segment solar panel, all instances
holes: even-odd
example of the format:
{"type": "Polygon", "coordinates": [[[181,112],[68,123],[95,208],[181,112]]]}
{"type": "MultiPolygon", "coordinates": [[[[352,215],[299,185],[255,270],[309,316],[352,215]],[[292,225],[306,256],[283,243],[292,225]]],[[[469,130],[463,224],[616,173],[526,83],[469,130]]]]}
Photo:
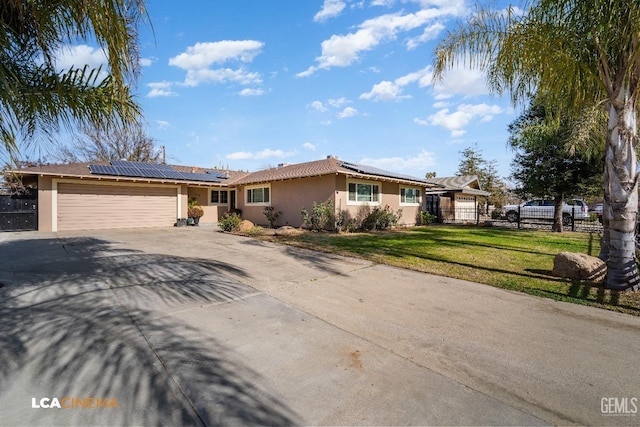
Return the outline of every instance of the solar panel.
{"type": "Polygon", "coordinates": [[[134,162],[122,160],[112,160],[110,165],[117,167],[132,168],[146,170],[174,170],[168,165],[164,164],[160,164],[140,162],[134,162]]]}
{"type": "Polygon", "coordinates": [[[206,174],[214,175],[217,178],[224,179],[228,179],[229,177],[228,175],[220,171],[214,170],[208,170],[207,169],[206,174]]]}
{"type": "Polygon", "coordinates": [[[112,160],[110,165],[98,165],[90,164],[89,169],[92,174],[117,176],[180,180],[183,181],[193,181],[219,183],[221,178],[229,178],[217,171],[213,173],[202,173],[180,172],[165,164],[157,164],[138,162],[132,162],[121,160],[112,160]]]}
{"type": "Polygon", "coordinates": [[[341,162],[341,166],[354,171],[370,175],[382,176],[392,178],[422,182],[426,182],[425,180],[411,176],[388,171],[369,166],[362,165],[358,165],[346,162],[341,162]]]}
{"type": "Polygon", "coordinates": [[[117,174],[116,169],[109,165],[96,165],[90,164],[89,166],[90,172],[93,174],[106,175],[113,175],[117,174]]]}
{"type": "Polygon", "coordinates": [[[211,174],[203,173],[182,173],[185,177],[185,179],[195,181],[209,182],[213,182],[217,183],[221,180],[211,174]]]}

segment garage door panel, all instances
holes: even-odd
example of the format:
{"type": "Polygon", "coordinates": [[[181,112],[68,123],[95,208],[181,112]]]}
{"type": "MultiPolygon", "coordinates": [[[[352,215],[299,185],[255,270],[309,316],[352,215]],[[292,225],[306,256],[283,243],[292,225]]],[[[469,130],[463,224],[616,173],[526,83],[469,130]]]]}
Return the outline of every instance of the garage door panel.
{"type": "Polygon", "coordinates": [[[163,226],[169,226],[175,224],[177,209],[177,188],[166,187],[120,186],[103,185],[60,183],[58,187],[57,225],[59,230],[97,229],[163,226]]]}

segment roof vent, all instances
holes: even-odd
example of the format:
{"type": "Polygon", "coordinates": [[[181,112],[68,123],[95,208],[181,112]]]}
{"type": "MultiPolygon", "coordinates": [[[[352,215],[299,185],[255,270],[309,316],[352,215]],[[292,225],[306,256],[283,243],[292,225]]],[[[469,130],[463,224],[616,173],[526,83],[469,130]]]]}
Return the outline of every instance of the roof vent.
{"type": "Polygon", "coordinates": [[[338,160],[338,156],[330,155],[329,156],[328,154],[327,159],[333,159],[338,160]]]}
{"type": "Polygon", "coordinates": [[[279,165],[278,163],[278,168],[282,168],[287,166],[290,164],[288,163],[280,163],[279,165]]]}

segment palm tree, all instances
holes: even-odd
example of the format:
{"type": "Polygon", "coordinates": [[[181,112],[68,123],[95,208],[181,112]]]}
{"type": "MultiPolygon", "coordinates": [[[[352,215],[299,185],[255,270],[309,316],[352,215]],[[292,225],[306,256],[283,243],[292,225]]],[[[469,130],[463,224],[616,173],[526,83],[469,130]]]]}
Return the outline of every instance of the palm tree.
{"type": "Polygon", "coordinates": [[[470,19],[448,34],[435,50],[434,75],[440,79],[449,68],[462,64],[487,71],[489,86],[497,93],[509,93],[514,104],[526,102],[531,94],[542,94],[555,108],[562,107],[566,115],[579,119],[581,112],[599,105],[608,113],[604,173],[604,193],[605,255],[608,251],[608,271],[605,287],[617,290],[640,290],[640,283],[635,258],[635,230],[638,211],[638,177],[636,169],[637,117],[640,86],[640,2],[624,0],[535,0],[524,4],[524,11],[512,7],[499,12],[481,6],[470,19]]]}
{"type": "Polygon", "coordinates": [[[147,15],[143,0],[116,0],[96,1],[74,0],[3,0],[0,4],[0,111],[0,137],[5,149],[14,160],[17,153],[19,138],[32,141],[39,135],[50,137],[62,128],[73,130],[76,125],[99,125],[103,127],[134,122],[141,114],[128,86],[137,79],[139,64],[137,26],[147,15]],[[63,71],[56,68],[56,57],[63,47],[83,40],[97,43],[107,56],[108,70],[72,67],[63,71]]]}

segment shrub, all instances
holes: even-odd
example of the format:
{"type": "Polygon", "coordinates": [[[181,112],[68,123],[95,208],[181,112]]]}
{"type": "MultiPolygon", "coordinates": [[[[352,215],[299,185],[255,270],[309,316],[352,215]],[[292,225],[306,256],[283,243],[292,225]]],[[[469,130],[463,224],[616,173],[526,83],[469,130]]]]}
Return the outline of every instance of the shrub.
{"type": "Polygon", "coordinates": [[[496,207],[491,213],[491,219],[498,220],[502,218],[502,213],[501,209],[497,209],[496,207]]]}
{"type": "Polygon", "coordinates": [[[334,205],[332,201],[329,201],[319,204],[314,201],[311,214],[304,208],[302,209],[301,214],[303,222],[309,229],[314,231],[327,230],[333,230],[335,227],[335,216],[334,205]]]}
{"type": "Polygon", "coordinates": [[[203,208],[199,205],[188,206],[188,217],[195,218],[199,218],[203,216],[204,212],[203,208]]]}
{"type": "Polygon", "coordinates": [[[420,224],[423,225],[427,225],[432,223],[435,222],[435,221],[437,217],[429,212],[425,211],[421,211],[420,214],[420,224]]]}
{"type": "Polygon", "coordinates": [[[336,217],[336,227],[338,231],[345,231],[351,233],[357,231],[358,227],[358,221],[356,218],[352,218],[350,214],[347,210],[341,210],[336,217]]]}
{"type": "Polygon", "coordinates": [[[366,231],[373,230],[386,230],[396,226],[401,218],[402,214],[402,210],[400,208],[395,214],[388,205],[382,209],[378,207],[374,208],[364,219],[362,223],[361,228],[366,231]]]}
{"type": "Polygon", "coordinates": [[[263,211],[263,213],[265,216],[268,222],[269,222],[270,228],[274,228],[278,218],[284,212],[280,211],[276,211],[274,206],[266,206],[263,211]]]}
{"type": "Polygon", "coordinates": [[[224,231],[229,232],[238,230],[239,225],[242,220],[240,216],[235,213],[226,213],[219,219],[218,226],[224,231]]]}

